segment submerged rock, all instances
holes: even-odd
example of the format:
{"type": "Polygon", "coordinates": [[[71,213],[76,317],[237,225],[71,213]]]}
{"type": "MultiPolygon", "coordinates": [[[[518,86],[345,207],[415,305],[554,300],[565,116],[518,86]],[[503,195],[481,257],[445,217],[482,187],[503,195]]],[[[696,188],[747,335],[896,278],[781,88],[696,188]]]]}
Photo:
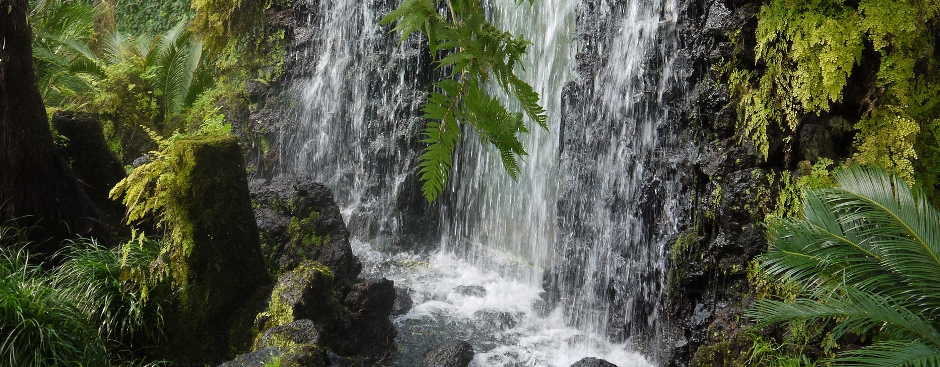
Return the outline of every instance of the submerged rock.
{"type": "Polygon", "coordinates": [[[459,294],[466,296],[479,297],[485,297],[487,293],[486,289],[484,287],[475,285],[462,285],[454,288],[454,291],[459,294]]]}
{"type": "Polygon", "coordinates": [[[280,176],[268,181],[255,179],[250,185],[256,220],[260,233],[262,251],[269,269],[275,275],[291,270],[303,261],[313,260],[329,267],[340,283],[352,283],[360,273],[362,266],[358,259],[353,255],[349,242],[349,233],[338,208],[329,189],[308,177],[288,176],[280,176]]]}
{"type": "Polygon", "coordinates": [[[456,343],[441,346],[427,353],[424,360],[424,367],[467,367],[473,359],[474,353],[472,346],[469,343],[461,341],[456,343]]]}
{"type": "Polygon", "coordinates": [[[570,366],[571,367],[617,367],[616,365],[607,361],[600,359],[591,357],[587,357],[582,359],[570,366]]]}

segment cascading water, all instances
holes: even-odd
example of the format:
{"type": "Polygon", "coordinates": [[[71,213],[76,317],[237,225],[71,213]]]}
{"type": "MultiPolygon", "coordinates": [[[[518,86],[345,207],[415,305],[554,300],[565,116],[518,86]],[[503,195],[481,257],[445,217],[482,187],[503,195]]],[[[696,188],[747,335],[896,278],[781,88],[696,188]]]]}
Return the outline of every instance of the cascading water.
{"type": "Polygon", "coordinates": [[[654,348],[660,327],[658,313],[664,287],[666,239],[676,234],[688,200],[680,180],[685,174],[670,158],[676,156],[678,115],[671,104],[682,91],[681,80],[673,69],[677,53],[676,4],[671,0],[600,1],[584,7],[578,22],[582,38],[578,69],[581,77],[566,91],[560,160],[562,180],[559,196],[559,237],[553,269],[547,278],[550,293],[566,310],[571,323],[585,329],[608,335],[618,341],[633,336],[637,344],[654,348]]]}
{"type": "Polygon", "coordinates": [[[309,37],[305,46],[294,52],[300,67],[289,72],[291,102],[284,117],[297,122],[280,131],[280,171],[288,173],[309,175],[332,189],[355,236],[386,243],[393,234],[405,231],[400,208],[409,204],[402,201],[422,203],[417,191],[408,193],[403,187],[420,151],[416,143],[421,127],[419,112],[425,97],[424,86],[428,77],[426,57],[422,55],[420,44],[413,39],[403,43],[376,20],[396,7],[397,3],[378,0],[305,0],[309,10],[302,38],[309,37]]]}
{"type": "Polygon", "coordinates": [[[281,171],[311,175],[333,189],[353,234],[354,247],[365,265],[365,276],[386,277],[412,289],[416,307],[398,320],[399,366],[418,366],[421,354],[446,340],[467,340],[475,345],[475,366],[567,366],[585,356],[602,357],[620,366],[649,366],[644,358],[628,351],[627,336],[651,337],[658,327],[655,320],[663,281],[663,239],[676,232],[681,196],[675,167],[666,158],[674,143],[670,130],[670,113],[664,98],[677,88],[670,67],[675,46],[674,7],[671,0],[537,0],[534,5],[513,0],[492,0],[488,9],[496,25],[532,40],[522,77],[536,88],[551,118],[549,130],[534,129],[524,138],[529,154],[518,182],[508,179],[496,155],[471,135],[464,140],[442,209],[443,217],[441,251],[431,257],[376,250],[391,236],[411,230],[402,224],[402,202],[423,200],[409,193],[417,152],[415,141],[422,122],[417,117],[431,73],[418,41],[401,43],[376,21],[395,6],[383,1],[311,0],[310,45],[295,54],[305,66],[291,72],[295,102],[287,116],[299,123],[281,134],[281,171]]]}

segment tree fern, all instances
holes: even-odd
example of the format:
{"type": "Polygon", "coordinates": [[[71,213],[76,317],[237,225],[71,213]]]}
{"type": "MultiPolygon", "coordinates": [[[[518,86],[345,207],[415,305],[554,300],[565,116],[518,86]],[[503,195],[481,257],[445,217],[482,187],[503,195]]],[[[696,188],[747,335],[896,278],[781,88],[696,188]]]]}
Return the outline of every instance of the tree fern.
{"type": "Polygon", "coordinates": [[[903,180],[879,169],[854,167],[835,174],[839,188],[807,192],[805,201],[804,219],[773,222],[769,225],[770,250],[763,257],[763,269],[771,275],[799,283],[804,287],[803,298],[792,304],[769,300],[758,301],[749,314],[760,323],[767,324],[797,319],[833,319],[838,321],[837,334],[845,332],[881,334],[883,341],[842,356],[834,362],[840,366],[940,366],[940,247],[940,212],[931,206],[922,192],[911,190],[903,180]]]}
{"type": "Polygon", "coordinates": [[[400,33],[403,40],[418,32],[427,38],[429,50],[439,68],[446,71],[448,78],[435,84],[435,91],[428,100],[424,109],[428,122],[424,132],[427,148],[421,156],[419,165],[424,195],[429,202],[435,200],[444,189],[453,163],[453,155],[465,125],[470,127],[484,142],[495,147],[508,174],[515,179],[520,173],[519,159],[527,154],[518,136],[529,131],[523,114],[543,128],[547,128],[547,116],[539,101],[539,95],[531,86],[516,76],[515,71],[529,44],[527,40],[500,30],[487,21],[482,0],[406,0],[381,21],[386,24],[395,23],[394,30],[400,33]],[[492,80],[505,94],[519,101],[523,113],[511,113],[501,102],[487,91],[486,86],[492,80]]]}

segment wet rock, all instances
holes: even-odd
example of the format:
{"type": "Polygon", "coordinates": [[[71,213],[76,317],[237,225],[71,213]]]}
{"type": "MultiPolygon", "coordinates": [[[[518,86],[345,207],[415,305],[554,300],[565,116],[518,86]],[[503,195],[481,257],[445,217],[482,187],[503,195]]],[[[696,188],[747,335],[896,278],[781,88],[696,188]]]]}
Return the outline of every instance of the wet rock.
{"type": "Polygon", "coordinates": [[[734,30],[739,25],[735,16],[721,1],[714,1],[708,10],[704,26],[702,32],[709,33],[722,34],[734,30]]]}
{"type": "Polygon", "coordinates": [[[553,309],[549,303],[545,299],[539,298],[533,302],[532,307],[535,311],[537,315],[541,317],[545,317],[551,313],[553,309]]]}
{"type": "Polygon", "coordinates": [[[487,293],[485,288],[481,286],[471,285],[461,285],[454,288],[454,291],[459,294],[466,296],[479,297],[485,297],[487,293]]]}
{"type": "Polygon", "coordinates": [[[390,319],[396,296],[396,292],[392,281],[385,279],[371,279],[353,285],[343,302],[350,315],[349,329],[345,331],[340,331],[336,337],[342,340],[334,340],[337,351],[350,355],[363,356],[374,362],[385,361],[391,358],[394,347],[394,339],[396,335],[396,331],[390,319]]]}
{"type": "MultiPolygon", "coordinates": [[[[267,310],[259,315],[257,319],[258,328],[263,332],[291,324],[296,321],[306,319],[321,327],[325,327],[333,325],[345,319],[342,307],[334,294],[334,277],[330,270],[321,264],[308,260],[290,271],[281,275],[272,291],[267,310]]],[[[318,337],[322,330],[317,330],[318,337]]]]}
{"type": "Polygon", "coordinates": [[[480,325],[489,330],[504,330],[513,328],[517,325],[521,315],[515,315],[511,312],[492,310],[481,310],[474,312],[473,317],[478,321],[480,325]]]}
{"type": "Polygon", "coordinates": [[[260,233],[261,245],[267,264],[272,273],[277,275],[292,269],[305,260],[313,260],[329,267],[339,283],[352,283],[361,272],[361,262],[353,255],[349,242],[349,233],[338,208],[329,189],[308,177],[298,176],[280,176],[270,180],[253,180],[250,187],[255,210],[255,216],[260,233]]]}
{"type": "Polygon", "coordinates": [[[413,305],[413,301],[410,295],[411,290],[407,288],[401,288],[395,287],[395,299],[392,310],[392,315],[397,316],[406,314],[412,309],[413,305]]]}
{"type": "Polygon", "coordinates": [[[473,359],[474,353],[472,346],[469,343],[461,341],[456,343],[441,346],[427,353],[424,359],[424,367],[467,367],[473,359]]]}
{"type": "Polygon", "coordinates": [[[617,367],[616,365],[607,361],[600,359],[591,357],[587,357],[582,359],[570,366],[571,367],[617,367]]]}

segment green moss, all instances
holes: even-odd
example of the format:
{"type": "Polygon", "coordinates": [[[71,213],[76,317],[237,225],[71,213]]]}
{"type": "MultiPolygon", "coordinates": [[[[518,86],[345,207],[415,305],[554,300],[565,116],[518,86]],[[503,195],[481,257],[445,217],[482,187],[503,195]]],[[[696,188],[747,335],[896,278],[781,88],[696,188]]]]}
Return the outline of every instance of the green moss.
{"type": "MultiPolygon", "coordinates": [[[[301,277],[287,281],[280,281],[278,285],[273,289],[268,306],[268,309],[257,316],[257,321],[260,329],[265,330],[274,327],[289,324],[297,319],[294,314],[294,305],[286,303],[290,301],[290,298],[297,296],[289,293],[295,292],[297,284],[315,284],[322,287],[330,285],[335,278],[331,269],[324,265],[314,261],[306,261],[300,264],[285,276],[294,276],[301,277]],[[316,282],[314,277],[324,276],[327,282],[316,282]]],[[[332,290],[320,290],[327,294],[332,290]]],[[[325,305],[326,304],[328,300],[324,300],[325,305]]]]}
{"type": "Polygon", "coordinates": [[[328,236],[319,234],[315,231],[315,221],[319,218],[320,214],[315,209],[305,218],[292,217],[288,229],[288,233],[291,239],[291,242],[298,242],[304,246],[314,246],[318,247],[323,245],[328,238],[328,236]]]}

